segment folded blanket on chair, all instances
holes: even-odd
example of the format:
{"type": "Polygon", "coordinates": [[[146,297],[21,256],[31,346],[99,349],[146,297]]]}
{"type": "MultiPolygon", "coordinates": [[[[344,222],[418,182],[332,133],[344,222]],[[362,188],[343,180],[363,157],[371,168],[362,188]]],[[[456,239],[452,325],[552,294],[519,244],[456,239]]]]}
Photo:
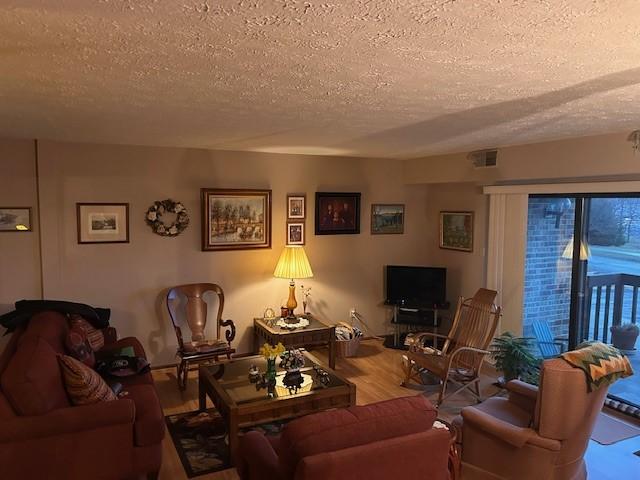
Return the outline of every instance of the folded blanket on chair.
{"type": "Polygon", "coordinates": [[[587,378],[588,391],[592,391],[604,385],[609,385],[613,383],[618,379],[633,375],[633,371],[628,358],[624,355],[615,347],[599,342],[587,342],[578,346],[576,350],[563,353],[561,357],[571,365],[584,371],[587,378]]]}

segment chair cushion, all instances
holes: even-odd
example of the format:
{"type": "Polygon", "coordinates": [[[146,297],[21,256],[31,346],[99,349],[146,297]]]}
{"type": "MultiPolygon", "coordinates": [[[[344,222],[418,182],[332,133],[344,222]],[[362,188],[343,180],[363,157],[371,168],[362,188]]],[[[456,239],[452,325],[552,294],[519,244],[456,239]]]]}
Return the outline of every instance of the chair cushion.
{"type": "Polygon", "coordinates": [[[143,384],[126,386],[124,398],[129,398],[133,400],[135,404],[136,412],[134,427],[135,441],[135,446],[147,446],[157,444],[161,442],[164,436],[164,417],[156,391],[153,385],[143,384]]]}
{"type": "Polygon", "coordinates": [[[283,430],[279,447],[281,466],[285,472],[292,475],[299,461],[305,457],[321,453],[330,452],[429,430],[437,416],[437,411],[425,397],[419,396],[394,399],[374,404],[318,413],[295,420],[287,424],[283,430]]]}
{"type": "Polygon", "coordinates": [[[69,356],[64,355],[58,357],[63,376],[65,387],[71,401],[75,405],[85,405],[97,403],[103,401],[108,401],[117,400],[116,396],[99,374],[81,362],[69,356]]]}
{"type": "Polygon", "coordinates": [[[82,326],[78,325],[74,325],[67,332],[65,340],[65,350],[68,355],[81,362],[90,368],[95,367],[95,359],[94,352],[88,340],[86,332],[82,326]]]}
{"type": "Polygon", "coordinates": [[[42,415],[58,408],[70,407],[69,401],[64,386],[59,366],[56,358],[59,352],[53,349],[49,343],[39,336],[24,333],[21,337],[16,351],[2,375],[1,380],[2,390],[13,409],[18,415],[42,415]]]}
{"type": "Polygon", "coordinates": [[[94,353],[104,347],[105,343],[105,338],[103,332],[94,327],[85,319],[81,316],[76,314],[69,314],[69,323],[71,328],[78,327],[85,331],[88,341],[94,353]]]}

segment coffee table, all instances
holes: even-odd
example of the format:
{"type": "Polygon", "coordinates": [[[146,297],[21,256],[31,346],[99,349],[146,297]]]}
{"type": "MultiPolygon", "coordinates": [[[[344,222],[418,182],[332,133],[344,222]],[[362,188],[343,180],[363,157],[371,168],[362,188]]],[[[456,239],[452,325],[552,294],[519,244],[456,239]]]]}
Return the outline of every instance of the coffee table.
{"type": "Polygon", "coordinates": [[[316,346],[328,346],[329,350],[329,368],[335,369],[336,352],[335,335],[335,326],[327,325],[319,320],[309,315],[303,316],[308,320],[309,325],[305,327],[292,330],[284,329],[273,324],[275,319],[270,320],[259,318],[254,318],[254,351],[257,353],[260,347],[265,343],[272,345],[282,343],[287,349],[294,348],[316,346]]]}
{"type": "MultiPolygon", "coordinates": [[[[317,358],[305,351],[305,365],[300,371],[308,380],[306,390],[290,394],[287,389],[277,387],[274,398],[270,398],[267,389],[257,389],[255,384],[250,382],[248,374],[250,366],[255,365],[263,373],[266,369],[266,362],[263,356],[258,355],[235,359],[211,365],[200,365],[199,370],[199,404],[200,410],[206,409],[206,396],[210,398],[225,422],[228,434],[231,462],[234,462],[238,444],[238,433],[241,429],[273,421],[291,418],[330,409],[355,406],[356,386],[334,371],[321,364],[317,358]],[[317,366],[328,374],[328,382],[324,385],[312,367],[317,366]]],[[[277,377],[281,380],[285,372],[278,367],[277,377]]]]}

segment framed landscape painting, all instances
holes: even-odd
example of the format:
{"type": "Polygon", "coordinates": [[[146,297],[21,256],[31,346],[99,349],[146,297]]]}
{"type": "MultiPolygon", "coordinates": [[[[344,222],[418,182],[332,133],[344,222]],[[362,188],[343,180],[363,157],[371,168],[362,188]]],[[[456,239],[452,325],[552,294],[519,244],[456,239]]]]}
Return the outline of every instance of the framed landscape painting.
{"type": "Polygon", "coordinates": [[[201,193],[202,213],[203,217],[202,226],[202,251],[208,251],[253,249],[262,248],[271,248],[271,190],[231,189],[218,189],[202,188],[201,193]]]}
{"type": "Polygon", "coordinates": [[[351,234],[360,234],[360,205],[361,193],[327,192],[316,192],[315,213],[315,235],[322,235],[351,234]]]}
{"type": "Polygon", "coordinates": [[[371,234],[400,234],[404,233],[404,212],[405,208],[404,204],[372,204],[371,213],[371,234]]]}
{"type": "Polygon", "coordinates": [[[77,215],[78,244],[113,243],[129,243],[129,203],[76,203],[77,215]]]}
{"type": "Polygon", "coordinates": [[[474,212],[448,212],[444,211],[440,213],[440,248],[469,252],[473,252],[473,242],[474,212]]]}
{"type": "Polygon", "coordinates": [[[31,219],[31,207],[0,207],[0,232],[24,232],[32,230],[31,219]]]}

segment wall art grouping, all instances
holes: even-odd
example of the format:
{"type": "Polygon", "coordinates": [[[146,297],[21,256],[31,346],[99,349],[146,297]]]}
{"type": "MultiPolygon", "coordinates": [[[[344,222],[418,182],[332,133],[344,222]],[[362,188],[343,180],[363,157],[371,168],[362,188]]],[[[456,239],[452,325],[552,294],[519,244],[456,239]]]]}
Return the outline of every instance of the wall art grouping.
{"type": "Polygon", "coordinates": [[[0,232],[24,232],[32,230],[31,209],[30,207],[0,207],[0,232]]]}
{"type": "Polygon", "coordinates": [[[129,243],[129,203],[76,203],[77,215],[77,229],[78,243],[82,244],[105,243],[129,243]]]}

